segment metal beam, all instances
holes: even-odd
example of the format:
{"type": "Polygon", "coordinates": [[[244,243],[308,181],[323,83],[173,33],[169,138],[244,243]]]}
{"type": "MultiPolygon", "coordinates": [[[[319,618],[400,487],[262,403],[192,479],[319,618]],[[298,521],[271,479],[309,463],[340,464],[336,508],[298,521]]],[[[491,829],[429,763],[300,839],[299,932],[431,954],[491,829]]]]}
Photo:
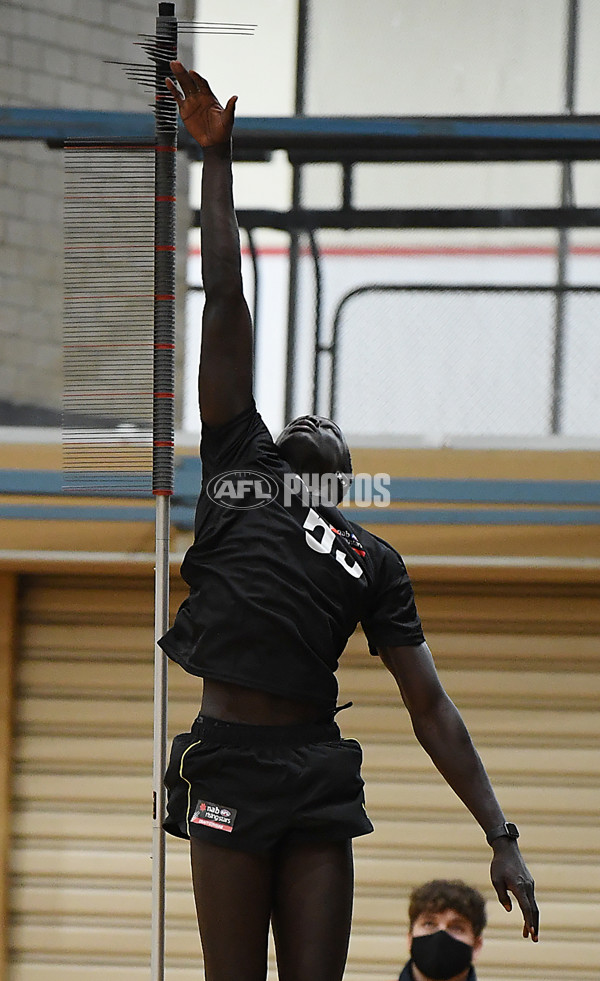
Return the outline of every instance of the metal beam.
{"type": "MultiPolygon", "coordinates": [[[[371,228],[376,229],[421,228],[531,228],[600,227],[600,208],[568,208],[473,208],[451,209],[446,208],[424,209],[296,209],[285,212],[259,209],[240,209],[237,213],[239,225],[245,228],[272,228],[287,231],[294,229],[310,231],[324,228],[337,229],[371,228]]],[[[192,227],[199,227],[199,212],[195,211],[192,218],[192,227]]]]}
{"type": "Polygon", "coordinates": [[[42,141],[61,146],[66,140],[94,138],[103,139],[128,140],[134,143],[143,142],[154,143],[154,117],[152,113],[124,112],[111,112],[48,108],[0,107],[0,140],[33,140],[42,141]]]}
{"type": "Polygon", "coordinates": [[[285,149],[292,163],[326,162],[463,161],[535,161],[600,160],[600,116],[494,117],[309,117],[240,118],[236,122],[234,146],[245,151],[285,149]]]}
{"type": "MultiPolygon", "coordinates": [[[[292,162],[329,161],[347,162],[408,161],[449,161],[600,160],[600,115],[569,116],[474,117],[241,117],[236,120],[235,145],[237,154],[258,154],[260,158],[277,149],[286,149],[292,162]]],[[[137,141],[153,141],[153,113],[117,112],[0,106],[0,140],[42,140],[59,147],[65,140],[91,138],[137,141]]],[[[179,145],[193,156],[201,156],[200,150],[180,125],[179,145]]]]}

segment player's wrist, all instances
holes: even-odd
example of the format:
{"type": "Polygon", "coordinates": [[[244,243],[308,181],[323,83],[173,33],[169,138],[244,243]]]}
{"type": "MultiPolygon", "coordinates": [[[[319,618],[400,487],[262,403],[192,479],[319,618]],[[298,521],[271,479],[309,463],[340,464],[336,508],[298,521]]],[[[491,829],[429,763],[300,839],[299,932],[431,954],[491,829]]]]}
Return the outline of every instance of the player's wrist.
{"type": "Polygon", "coordinates": [[[519,836],[519,831],[515,824],[511,822],[504,822],[487,831],[486,838],[488,844],[494,848],[497,845],[501,847],[508,842],[512,844],[516,843],[519,836]]]}
{"type": "Polygon", "coordinates": [[[203,157],[207,159],[213,158],[220,159],[231,160],[232,156],[232,141],[230,137],[227,141],[217,143],[206,146],[202,146],[203,157]]]}

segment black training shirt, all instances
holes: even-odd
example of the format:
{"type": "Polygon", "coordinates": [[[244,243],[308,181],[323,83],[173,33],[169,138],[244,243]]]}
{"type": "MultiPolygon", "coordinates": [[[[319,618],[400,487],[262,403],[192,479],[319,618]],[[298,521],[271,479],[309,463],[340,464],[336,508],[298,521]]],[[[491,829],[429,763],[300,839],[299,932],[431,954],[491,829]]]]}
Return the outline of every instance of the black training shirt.
{"type": "Polygon", "coordinates": [[[419,645],[424,639],[410,581],[401,557],[390,545],[349,520],[339,508],[325,506],[290,488],[291,467],[283,460],[254,404],[222,427],[203,426],[201,445],[203,480],[195,518],[195,540],[184,558],[181,574],[191,588],[170,629],[159,642],[164,651],[190,674],[229,682],[294,699],[310,701],[329,709],[335,705],[338,688],[334,674],[340,657],[358,622],[362,624],[372,654],[379,646],[419,645]],[[218,496],[224,489],[236,487],[241,470],[244,508],[236,506],[237,497],[218,496]]]}

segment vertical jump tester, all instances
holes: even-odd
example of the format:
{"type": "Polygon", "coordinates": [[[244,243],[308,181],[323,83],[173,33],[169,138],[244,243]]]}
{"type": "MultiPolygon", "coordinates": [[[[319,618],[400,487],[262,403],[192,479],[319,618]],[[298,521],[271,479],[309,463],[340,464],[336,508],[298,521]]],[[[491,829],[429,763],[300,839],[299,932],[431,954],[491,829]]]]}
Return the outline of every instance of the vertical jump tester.
{"type": "Polygon", "coordinates": [[[87,496],[155,498],[155,614],[152,836],[152,914],[151,981],[163,981],[165,944],[165,834],[162,827],[167,799],[163,781],[167,758],[167,658],[156,642],[168,630],[170,501],[174,482],[175,276],[177,106],[165,84],[171,61],[177,59],[178,33],[251,34],[254,25],[177,22],[174,3],[159,2],[155,35],[141,35],[136,44],[145,52],[147,63],[118,63],[129,77],[151,92],[155,124],[154,140],[144,141],[77,139],[65,143],[65,194],[63,462],[64,491],[87,496]]]}

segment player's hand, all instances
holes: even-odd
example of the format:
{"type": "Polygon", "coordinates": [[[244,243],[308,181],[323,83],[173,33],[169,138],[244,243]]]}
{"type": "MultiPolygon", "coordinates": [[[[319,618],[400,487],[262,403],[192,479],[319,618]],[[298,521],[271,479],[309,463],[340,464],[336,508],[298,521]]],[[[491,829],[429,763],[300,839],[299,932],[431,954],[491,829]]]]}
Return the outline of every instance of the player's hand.
{"type": "Polygon", "coordinates": [[[191,136],[203,147],[208,147],[229,142],[233,128],[235,104],[238,96],[232,96],[224,109],[210,88],[207,81],[194,71],[187,71],[180,61],[171,61],[170,67],[183,93],[183,97],[171,78],[166,79],[167,88],[178,104],[182,120],[191,136]]]}
{"type": "Polygon", "coordinates": [[[501,904],[509,912],[513,907],[508,891],[512,892],[520,907],[524,918],[523,936],[537,942],[539,931],[539,913],[534,894],[534,881],[525,864],[516,842],[507,838],[500,838],[493,842],[494,854],[490,872],[492,882],[501,904]]]}

